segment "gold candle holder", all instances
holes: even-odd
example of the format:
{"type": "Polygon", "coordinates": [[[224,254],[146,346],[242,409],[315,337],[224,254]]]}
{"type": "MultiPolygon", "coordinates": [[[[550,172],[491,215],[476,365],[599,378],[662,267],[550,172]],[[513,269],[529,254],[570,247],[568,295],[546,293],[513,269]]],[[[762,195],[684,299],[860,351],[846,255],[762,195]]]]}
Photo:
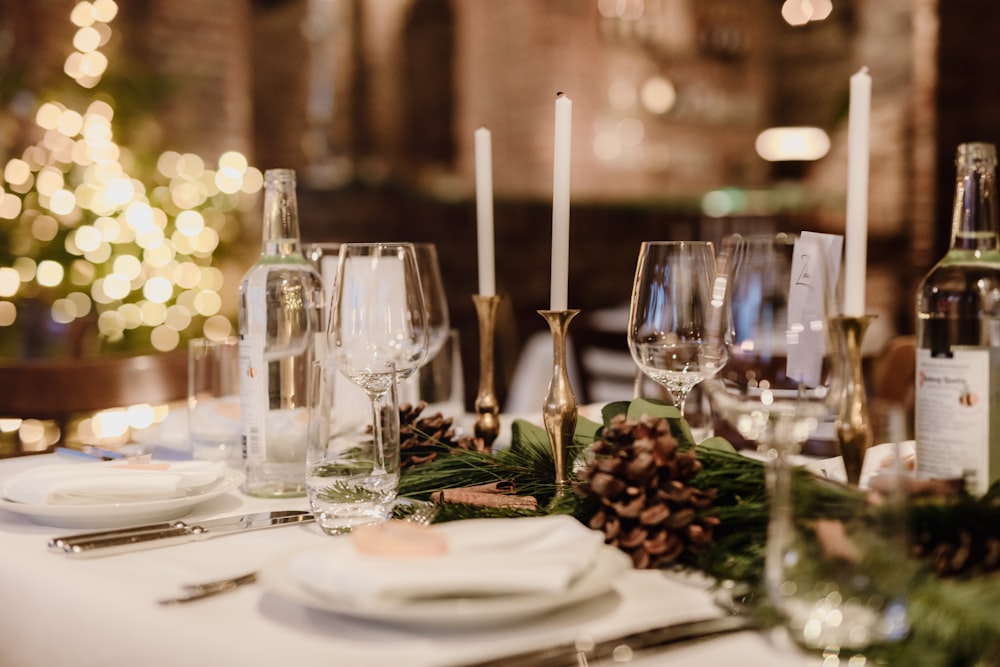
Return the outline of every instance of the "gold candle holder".
{"type": "Polygon", "coordinates": [[[567,331],[570,321],[581,311],[573,309],[567,310],[538,310],[539,314],[545,318],[551,330],[553,342],[553,372],[543,406],[543,421],[554,459],[557,493],[563,493],[568,487],[567,474],[569,465],[568,454],[571,447],[578,415],[578,406],[569,379],[566,360],[567,331]]]}
{"type": "Polygon", "coordinates": [[[492,296],[472,295],[478,318],[480,350],[480,381],[474,405],[476,416],[474,431],[476,437],[483,440],[488,449],[499,434],[499,405],[495,394],[494,371],[494,337],[496,317],[501,297],[492,296]]]}
{"type": "Polygon", "coordinates": [[[839,351],[841,391],[839,410],[836,421],[836,432],[849,483],[855,485],[859,484],[861,469],[866,453],[873,443],[873,431],[870,421],[862,366],[861,343],[866,330],[875,316],[866,315],[862,316],[840,316],[832,318],[839,351]]]}

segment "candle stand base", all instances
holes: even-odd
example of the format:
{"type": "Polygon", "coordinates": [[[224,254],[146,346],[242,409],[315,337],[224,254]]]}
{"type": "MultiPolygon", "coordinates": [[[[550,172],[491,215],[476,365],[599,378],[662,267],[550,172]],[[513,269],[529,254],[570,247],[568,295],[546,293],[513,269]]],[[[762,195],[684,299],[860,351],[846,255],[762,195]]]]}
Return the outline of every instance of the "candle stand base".
{"type": "Polygon", "coordinates": [[[568,327],[570,322],[580,311],[573,309],[569,310],[539,310],[539,314],[546,319],[551,331],[553,343],[553,372],[542,409],[543,421],[553,455],[555,470],[555,482],[558,494],[565,492],[568,488],[567,477],[570,453],[578,415],[578,406],[568,377],[566,352],[568,327]]]}
{"type": "Polygon", "coordinates": [[[488,450],[499,434],[499,405],[495,394],[494,371],[494,339],[496,316],[501,299],[499,296],[490,296],[472,295],[478,318],[480,351],[480,380],[474,406],[476,417],[474,428],[475,437],[482,439],[488,450]]]}
{"type": "Polygon", "coordinates": [[[861,469],[866,453],[873,443],[873,431],[870,420],[862,366],[861,343],[866,330],[875,316],[866,315],[862,316],[842,316],[831,318],[839,350],[841,392],[840,403],[836,421],[836,433],[849,484],[855,485],[859,484],[861,469]]]}

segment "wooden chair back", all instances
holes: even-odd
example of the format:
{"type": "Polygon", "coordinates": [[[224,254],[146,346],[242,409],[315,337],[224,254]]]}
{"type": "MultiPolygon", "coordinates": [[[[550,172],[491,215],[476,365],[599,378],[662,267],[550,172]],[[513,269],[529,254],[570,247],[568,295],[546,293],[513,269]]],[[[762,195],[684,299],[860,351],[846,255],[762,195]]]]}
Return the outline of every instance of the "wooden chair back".
{"type": "Polygon", "coordinates": [[[905,335],[892,338],[872,368],[872,383],[871,395],[875,398],[896,404],[912,410],[915,390],[914,384],[916,360],[916,349],[915,336],[905,335]]]}
{"type": "Polygon", "coordinates": [[[17,360],[0,362],[0,417],[47,420],[56,421],[65,434],[65,426],[73,415],[144,403],[155,405],[183,400],[187,395],[187,349],[181,348],[172,352],[126,357],[85,359],[17,360]]]}

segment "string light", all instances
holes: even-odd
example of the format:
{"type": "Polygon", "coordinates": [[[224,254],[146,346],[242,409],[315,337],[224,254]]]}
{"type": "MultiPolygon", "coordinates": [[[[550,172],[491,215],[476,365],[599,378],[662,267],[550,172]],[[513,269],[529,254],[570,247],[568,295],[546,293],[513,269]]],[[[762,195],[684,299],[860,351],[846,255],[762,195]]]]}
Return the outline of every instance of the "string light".
{"type": "Polygon", "coordinates": [[[782,6],[781,13],[784,20],[791,26],[801,26],[813,21],[821,21],[829,17],[833,9],[832,0],[785,0],[782,6]]]}
{"type": "MultiPolygon", "coordinates": [[[[222,239],[220,232],[232,227],[234,211],[245,208],[262,186],[264,176],[238,151],[226,151],[213,166],[196,154],[167,151],[158,156],[150,184],[129,173],[130,153],[113,140],[114,101],[101,99],[78,111],[57,100],[42,101],[33,116],[41,138],[0,169],[0,224],[14,224],[12,246],[26,249],[10,266],[0,266],[0,330],[17,322],[18,298],[49,298],[51,319],[61,325],[96,315],[97,334],[108,343],[122,342],[127,334],[138,346],[167,351],[177,348],[184,336],[226,337],[233,325],[222,314],[222,273],[210,265],[222,239]],[[43,251],[49,243],[60,243],[71,257],[62,264],[43,251]]],[[[84,0],[74,6],[69,19],[77,27],[63,71],[87,90],[100,82],[109,60],[101,50],[109,42],[118,6],[114,0],[84,0]]]]}

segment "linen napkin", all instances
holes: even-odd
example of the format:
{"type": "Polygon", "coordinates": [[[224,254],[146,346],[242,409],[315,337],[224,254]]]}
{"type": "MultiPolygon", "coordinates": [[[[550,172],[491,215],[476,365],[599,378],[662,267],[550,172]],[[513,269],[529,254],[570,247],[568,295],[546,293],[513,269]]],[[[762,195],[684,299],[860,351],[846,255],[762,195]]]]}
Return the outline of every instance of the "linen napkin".
{"type": "Polygon", "coordinates": [[[478,519],[452,522],[425,529],[443,537],[445,547],[440,554],[403,553],[396,555],[369,555],[359,549],[356,540],[342,537],[335,546],[306,552],[292,557],[289,566],[292,577],[308,590],[328,598],[352,601],[359,604],[438,597],[558,593],[566,590],[578,576],[591,567],[604,543],[604,535],[588,528],[571,516],[553,516],[509,519],[478,519]]]}
{"type": "Polygon", "coordinates": [[[181,461],[142,463],[112,461],[88,463],[47,465],[29,469],[9,478],[4,485],[4,496],[13,501],[31,504],[74,505],[139,502],[176,498],[191,495],[221,479],[227,469],[223,461],[181,461]]]}

